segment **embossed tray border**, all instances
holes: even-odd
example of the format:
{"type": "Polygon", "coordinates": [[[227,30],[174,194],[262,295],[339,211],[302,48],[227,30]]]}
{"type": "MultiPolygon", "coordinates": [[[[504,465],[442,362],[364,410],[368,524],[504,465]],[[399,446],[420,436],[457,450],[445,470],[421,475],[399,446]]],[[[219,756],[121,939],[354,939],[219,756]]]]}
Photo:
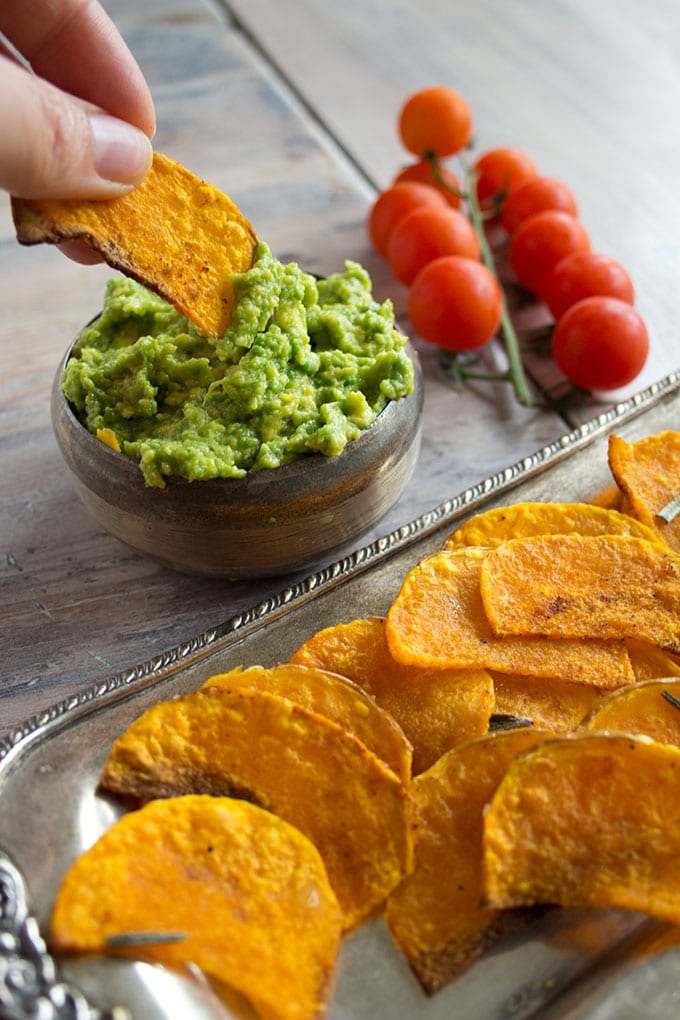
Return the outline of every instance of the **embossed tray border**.
{"type": "Polygon", "coordinates": [[[535,476],[589,444],[619,423],[623,424],[642,414],[680,387],[679,369],[641,391],[609,408],[517,462],[468,488],[417,518],[295,583],[269,598],[155,657],[109,677],[29,718],[0,740],[0,799],[2,794],[3,776],[27,746],[71,719],[100,708],[109,700],[130,689],[152,685],[196,659],[226,647],[321,594],[345,582],[453,521],[459,515],[535,476]]]}

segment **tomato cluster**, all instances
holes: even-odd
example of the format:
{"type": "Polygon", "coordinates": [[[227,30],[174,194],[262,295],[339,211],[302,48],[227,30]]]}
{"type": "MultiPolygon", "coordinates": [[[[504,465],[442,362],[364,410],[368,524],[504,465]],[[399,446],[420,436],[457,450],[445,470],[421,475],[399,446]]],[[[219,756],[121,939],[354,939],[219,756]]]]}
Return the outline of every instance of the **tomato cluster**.
{"type": "Polygon", "coordinates": [[[615,390],[629,383],[640,373],[648,355],[649,339],[645,324],[634,307],[634,289],[628,273],[616,260],[592,250],[590,238],[579,218],[574,194],[564,182],[541,175],[528,154],[509,146],[484,152],[469,168],[462,151],[470,146],[473,119],[465,99],[450,88],[436,85],[409,97],[400,113],[398,127],[402,144],[418,159],[398,172],[392,184],[378,196],[370,211],[368,225],[373,247],[387,260],[396,279],[408,288],[408,313],[413,329],[425,340],[453,352],[474,351],[502,331],[507,342],[513,331],[488,234],[490,221],[506,236],[508,261],[517,282],[545,305],[554,319],[550,353],[561,372],[573,385],[586,390],[615,390]],[[456,155],[464,171],[460,177],[441,161],[456,155]]]}

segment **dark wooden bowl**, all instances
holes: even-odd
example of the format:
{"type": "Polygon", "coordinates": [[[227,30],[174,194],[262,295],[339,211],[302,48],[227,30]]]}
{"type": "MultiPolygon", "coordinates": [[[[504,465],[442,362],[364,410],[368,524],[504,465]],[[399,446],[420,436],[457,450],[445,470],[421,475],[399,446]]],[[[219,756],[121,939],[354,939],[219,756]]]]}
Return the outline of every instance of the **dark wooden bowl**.
{"type": "Polygon", "coordinates": [[[419,451],[423,398],[422,376],[414,353],[415,383],[410,396],[391,402],[371,425],[336,458],[314,454],[279,468],[254,472],[242,478],[191,482],[177,478],[168,479],[165,489],[147,487],[137,461],[102,444],[78,421],[62,390],[61,377],[70,349],[56,372],[52,393],[52,421],[57,441],[84,505],[107,531],[132,548],[169,567],[185,573],[240,579],[280,575],[316,566],[372,528],[395,503],[411,475],[419,451]]]}

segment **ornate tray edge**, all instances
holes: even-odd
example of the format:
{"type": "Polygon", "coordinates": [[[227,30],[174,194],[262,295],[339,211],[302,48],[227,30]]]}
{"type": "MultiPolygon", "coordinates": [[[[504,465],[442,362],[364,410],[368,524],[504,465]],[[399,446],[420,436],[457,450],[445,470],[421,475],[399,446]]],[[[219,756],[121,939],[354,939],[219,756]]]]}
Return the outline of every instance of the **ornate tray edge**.
{"type": "Polygon", "coordinates": [[[611,407],[501,471],[484,479],[417,518],[282,590],[277,594],[195,637],[127,670],[115,674],[29,718],[0,740],[0,794],[4,775],[28,745],[38,738],[72,720],[97,709],[129,688],[147,686],[165,679],[192,659],[199,658],[254,632],[272,620],[379,563],[442,527],[451,524],[456,517],[492,497],[507,491],[566,458],[604,434],[617,423],[625,423],[648,410],[680,386],[680,369],[611,407]]]}
{"type": "Polygon", "coordinates": [[[29,912],[28,895],[22,875],[0,848],[0,956],[4,957],[0,978],[0,1016],[18,1020],[41,1017],[45,1020],[129,1020],[128,1011],[114,1006],[113,1011],[105,1013],[94,1007],[77,987],[60,979],[54,959],[48,952],[36,920],[29,912]]]}

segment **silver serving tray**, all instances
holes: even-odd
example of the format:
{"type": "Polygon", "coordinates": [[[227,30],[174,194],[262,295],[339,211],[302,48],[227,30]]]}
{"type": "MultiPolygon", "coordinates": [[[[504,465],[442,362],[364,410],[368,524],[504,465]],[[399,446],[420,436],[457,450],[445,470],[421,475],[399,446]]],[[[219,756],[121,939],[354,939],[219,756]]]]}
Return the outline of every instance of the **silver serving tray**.
{"type": "MultiPolygon", "coordinates": [[[[607,437],[612,430],[631,440],[668,428],[680,429],[680,371],[669,376],[501,472],[468,489],[423,516],[207,632],[30,719],[0,743],[0,1018],[94,1018],[131,1016],[139,1020],[247,1015],[220,1006],[198,979],[189,979],[183,991],[163,969],[128,961],[70,961],[52,959],[43,940],[57,887],[71,862],[111,824],[120,808],[96,792],[98,776],[113,740],[151,703],[199,687],[211,674],[242,665],[272,665],[287,658],[301,642],[323,626],[386,612],[409,568],[438,547],[457,521],[483,507],[528,500],[588,500],[612,484],[607,462],[607,437]]],[[[545,1020],[625,1020],[642,1017],[663,1020],[677,1015],[680,996],[680,949],[674,949],[675,931],[634,913],[552,910],[535,922],[528,934],[504,941],[473,964],[459,979],[431,998],[424,995],[380,920],[366,926],[344,944],[330,1020],[494,1020],[536,1017],[545,1020]]]]}

